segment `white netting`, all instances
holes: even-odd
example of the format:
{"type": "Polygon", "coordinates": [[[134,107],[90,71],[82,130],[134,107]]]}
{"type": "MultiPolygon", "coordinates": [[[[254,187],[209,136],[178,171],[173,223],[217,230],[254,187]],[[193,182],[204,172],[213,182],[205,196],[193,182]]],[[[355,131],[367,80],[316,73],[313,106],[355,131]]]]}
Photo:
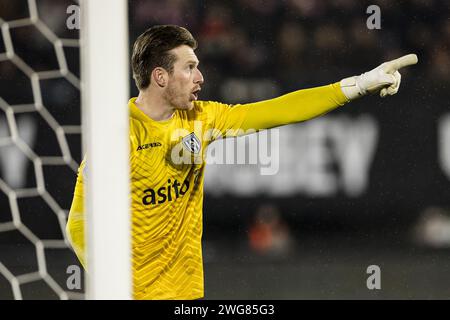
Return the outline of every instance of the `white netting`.
{"type": "Polygon", "coordinates": [[[79,1],[41,1],[37,0],[19,1],[2,0],[0,7],[0,169],[0,274],[0,296],[14,299],[37,298],[83,298],[82,290],[72,291],[66,287],[67,267],[76,263],[69,248],[65,232],[65,226],[74,184],[74,179],[81,153],[80,130],[79,67],[72,68],[71,64],[77,65],[79,45],[78,31],[68,31],[66,25],[67,14],[66,9],[79,1]]]}

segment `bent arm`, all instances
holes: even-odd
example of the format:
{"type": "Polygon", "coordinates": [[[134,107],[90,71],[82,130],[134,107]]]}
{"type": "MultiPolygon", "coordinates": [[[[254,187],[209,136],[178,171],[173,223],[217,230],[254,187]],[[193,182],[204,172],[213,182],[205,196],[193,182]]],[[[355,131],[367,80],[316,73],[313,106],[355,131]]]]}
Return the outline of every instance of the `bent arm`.
{"type": "Polygon", "coordinates": [[[85,222],[84,205],[83,182],[83,178],[84,160],[78,172],[78,176],[75,188],[74,195],[71,206],[68,219],[66,226],[66,231],[67,237],[74,251],[82,265],[86,268],[85,251],[85,222]]]}

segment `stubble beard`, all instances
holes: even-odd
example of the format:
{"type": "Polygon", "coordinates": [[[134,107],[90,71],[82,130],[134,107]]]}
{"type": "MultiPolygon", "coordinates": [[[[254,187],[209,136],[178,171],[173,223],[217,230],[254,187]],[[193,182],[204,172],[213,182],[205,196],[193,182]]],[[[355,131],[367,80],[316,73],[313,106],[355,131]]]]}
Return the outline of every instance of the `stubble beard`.
{"type": "Polygon", "coordinates": [[[183,110],[191,110],[193,107],[193,103],[189,98],[185,99],[180,95],[178,93],[179,91],[170,86],[169,86],[165,94],[165,98],[168,102],[174,109],[183,110]]]}

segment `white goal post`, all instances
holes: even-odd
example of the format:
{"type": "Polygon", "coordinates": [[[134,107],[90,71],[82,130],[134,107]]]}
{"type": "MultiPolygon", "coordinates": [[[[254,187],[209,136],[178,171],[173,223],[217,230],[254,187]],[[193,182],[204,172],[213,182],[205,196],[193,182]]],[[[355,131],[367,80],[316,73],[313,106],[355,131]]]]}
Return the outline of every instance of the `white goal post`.
{"type": "Polygon", "coordinates": [[[83,141],[84,150],[87,155],[86,203],[87,213],[87,299],[131,299],[131,257],[129,177],[129,138],[128,109],[127,104],[129,96],[128,23],[128,0],[81,0],[81,69],[83,141]]]}

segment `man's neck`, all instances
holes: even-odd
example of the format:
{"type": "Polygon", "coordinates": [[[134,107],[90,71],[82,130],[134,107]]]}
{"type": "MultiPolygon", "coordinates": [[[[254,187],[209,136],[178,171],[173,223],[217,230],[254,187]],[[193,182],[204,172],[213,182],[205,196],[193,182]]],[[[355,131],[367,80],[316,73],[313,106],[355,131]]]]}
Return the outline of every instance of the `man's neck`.
{"type": "Polygon", "coordinates": [[[153,120],[158,121],[164,121],[170,119],[173,115],[175,111],[172,107],[165,102],[163,98],[159,95],[152,94],[148,89],[144,91],[140,91],[138,96],[135,102],[136,106],[149,117],[153,120]]]}

